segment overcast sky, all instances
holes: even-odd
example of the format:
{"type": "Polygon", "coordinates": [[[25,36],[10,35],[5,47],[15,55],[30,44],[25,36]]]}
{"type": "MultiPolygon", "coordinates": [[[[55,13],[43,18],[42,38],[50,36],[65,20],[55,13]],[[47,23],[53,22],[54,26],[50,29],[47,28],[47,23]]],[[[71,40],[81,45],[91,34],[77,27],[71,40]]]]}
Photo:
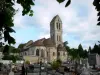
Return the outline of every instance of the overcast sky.
{"type": "Polygon", "coordinates": [[[97,13],[94,6],[92,4],[93,0],[72,0],[72,2],[70,6],[66,8],[64,7],[66,2],[60,4],[55,1],[57,0],[35,0],[35,6],[32,7],[32,8],[34,12],[34,16],[32,17],[26,16],[22,16],[21,13],[22,9],[20,5],[16,4],[15,8],[18,9],[19,7],[19,10],[15,16],[14,18],[14,22],[15,26],[14,28],[16,32],[17,33],[12,34],[16,40],[16,47],[21,43],[25,43],[29,41],[30,40],[36,41],[37,40],[44,37],[46,38],[50,37],[50,22],[55,15],[59,15],[62,21],[63,25],[63,41],[68,41],[69,44],[68,45],[72,48],[77,48],[80,43],[81,43],[84,48],[84,49],[90,47],[88,46],[92,46],[92,48],[95,43],[98,43],[98,40],[100,40],[100,25],[99,27],[95,24],[97,24],[97,13]]]}

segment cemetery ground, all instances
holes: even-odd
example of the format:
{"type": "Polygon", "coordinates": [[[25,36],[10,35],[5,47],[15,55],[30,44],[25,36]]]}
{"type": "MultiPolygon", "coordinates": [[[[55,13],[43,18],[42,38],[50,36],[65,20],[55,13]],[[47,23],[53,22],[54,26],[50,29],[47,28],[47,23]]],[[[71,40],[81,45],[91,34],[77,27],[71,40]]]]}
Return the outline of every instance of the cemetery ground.
{"type": "MultiPolygon", "coordinates": [[[[73,67],[71,70],[70,68],[70,70],[69,72],[67,68],[67,71],[63,71],[65,70],[62,68],[58,70],[56,70],[56,71],[49,67],[50,66],[44,65],[42,64],[40,69],[40,64],[34,64],[34,68],[32,65],[28,68],[27,73],[27,75],[75,75],[70,71],[73,70],[74,71],[73,67]]],[[[21,71],[22,73],[21,68],[22,68],[20,64],[19,65],[15,65],[17,66],[13,69],[12,70],[14,71],[14,75],[21,75],[21,71]]],[[[100,75],[99,71],[100,73],[100,71],[94,70],[90,68],[89,69],[88,68],[89,72],[93,73],[90,75],[100,75]]],[[[1,75],[8,75],[7,72],[8,71],[9,71],[9,68],[11,67],[7,67],[7,64],[4,69],[3,67],[4,70],[2,71],[6,71],[2,73],[1,71],[0,74],[1,75]],[[8,69],[8,70],[7,70],[7,69],[8,69]]],[[[82,72],[82,70],[80,71],[79,69],[77,70],[81,72],[82,72]]],[[[70,67],[72,66],[67,66],[70,67]]],[[[80,73],[79,75],[81,75],[80,73]]],[[[80,69],[81,69],[81,68],[80,67],[80,69]]]]}

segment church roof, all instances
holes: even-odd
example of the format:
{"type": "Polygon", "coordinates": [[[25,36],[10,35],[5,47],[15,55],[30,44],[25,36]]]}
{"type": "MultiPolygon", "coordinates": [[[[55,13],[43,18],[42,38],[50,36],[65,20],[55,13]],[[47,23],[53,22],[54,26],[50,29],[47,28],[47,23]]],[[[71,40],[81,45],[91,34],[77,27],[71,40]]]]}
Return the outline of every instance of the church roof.
{"type": "Polygon", "coordinates": [[[40,39],[34,42],[31,42],[30,45],[27,45],[29,46],[21,50],[22,51],[26,51],[31,47],[40,46],[51,47],[55,47],[55,46],[50,38],[46,39],[47,38],[44,38],[40,39]]]}
{"type": "Polygon", "coordinates": [[[24,46],[25,49],[29,47],[33,44],[33,41],[31,40],[27,42],[24,46]]]}
{"type": "Polygon", "coordinates": [[[34,46],[42,46],[49,47],[53,47],[54,45],[51,39],[50,38],[46,39],[47,38],[43,38],[41,39],[40,39],[34,42],[33,45],[34,46]]]}
{"type": "Polygon", "coordinates": [[[48,47],[54,47],[55,46],[53,42],[50,38],[44,40],[44,45],[48,47]]]}
{"type": "Polygon", "coordinates": [[[44,46],[43,40],[44,42],[45,38],[41,38],[43,39],[40,39],[34,42],[33,45],[34,46],[44,46]]]}

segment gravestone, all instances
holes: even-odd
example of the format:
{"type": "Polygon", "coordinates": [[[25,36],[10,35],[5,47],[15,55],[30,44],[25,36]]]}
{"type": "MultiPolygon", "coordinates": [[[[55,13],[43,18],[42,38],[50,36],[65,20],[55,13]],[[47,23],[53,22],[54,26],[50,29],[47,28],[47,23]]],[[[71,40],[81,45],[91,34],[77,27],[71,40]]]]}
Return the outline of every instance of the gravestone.
{"type": "Polygon", "coordinates": [[[14,75],[14,72],[12,71],[10,71],[9,75],[14,75]]]}
{"type": "Polygon", "coordinates": [[[90,74],[89,70],[85,67],[85,64],[82,69],[82,73],[79,75],[90,75],[90,74]]]}
{"type": "Polygon", "coordinates": [[[92,66],[96,64],[96,54],[89,54],[88,59],[89,65],[92,66]]]}

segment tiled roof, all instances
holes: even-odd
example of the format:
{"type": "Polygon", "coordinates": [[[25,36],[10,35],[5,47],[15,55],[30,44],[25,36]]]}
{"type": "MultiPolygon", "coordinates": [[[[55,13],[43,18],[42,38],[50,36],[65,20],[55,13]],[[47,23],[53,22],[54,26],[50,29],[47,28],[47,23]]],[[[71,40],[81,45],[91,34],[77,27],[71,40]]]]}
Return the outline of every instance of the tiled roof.
{"type": "Polygon", "coordinates": [[[41,39],[40,39],[34,42],[33,45],[34,46],[46,46],[49,47],[47,46],[51,47],[52,46],[53,48],[54,45],[51,39],[49,38],[47,39],[43,38],[41,39]]]}
{"type": "Polygon", "coordinates": [[[40,39],[34,42],[32,46],[44,46],[43,40],[44,42],[45,38],[41,38],[43,39],[40,39]]]}
{"type": "Polygon", "coordinates": [[[21,49],[21,51],[26,51],[31,47],[40,46],[51,47],[55,47],[55,46],[50,38],[47,39],[43,38],[41,39],[40,39],[36,41],[31,44],[30,45],[30,46],[24,49],[21,49]]]}
{"type": "Polygon", "coordinates": [[[54,47],[55,46],[53,42],[50,38],[44,40],[44,45],[48,47],[54,47]]]}

